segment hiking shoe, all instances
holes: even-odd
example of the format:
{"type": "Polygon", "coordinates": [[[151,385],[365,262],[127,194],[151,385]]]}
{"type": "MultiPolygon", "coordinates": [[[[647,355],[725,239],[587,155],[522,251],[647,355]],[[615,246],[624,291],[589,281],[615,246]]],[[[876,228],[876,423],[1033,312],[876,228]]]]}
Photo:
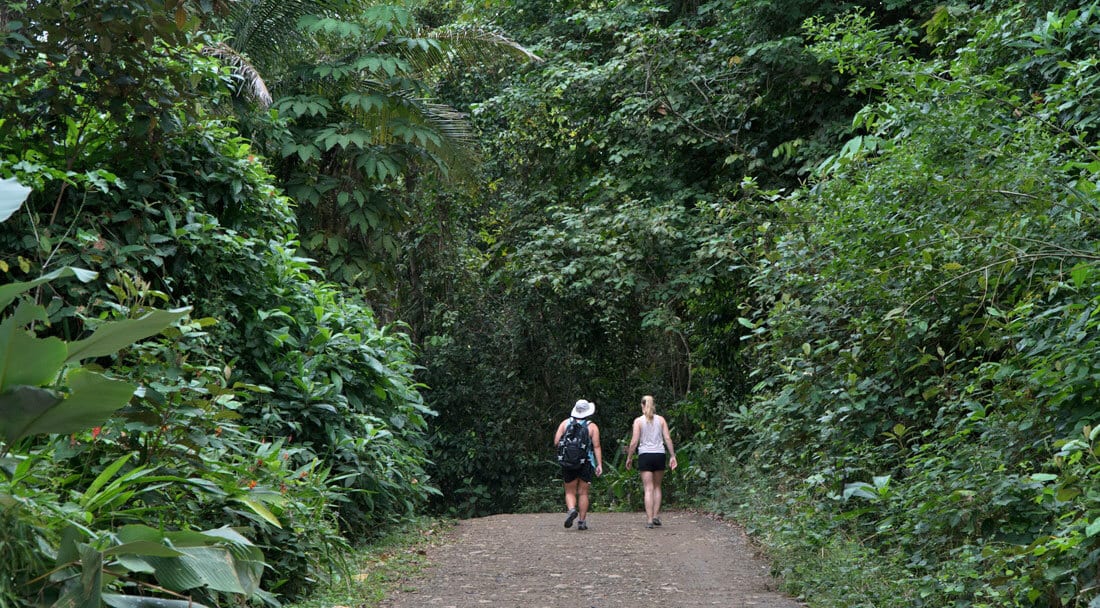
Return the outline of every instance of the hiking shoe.
{"type": "Polygon", "coordinates": [[[655,517],[654,519],[653,517],[652,524],[655,526],[661,526],[662,524],[660,520],[660,519],[655,517]]]}
{"type": "Polygon", "coordinates": [[[577,524],[578,530],[588,530],[587,522],[583,520],[579,520],[577,524]]]}
{"type": "Polygon", "coordinates": [[[578,513],[577,509],[573,508],[568,511],[567,516],[564,523],[564,527],[568,528],[572,527],[574,521],[577,517],[579,513],[578,513]]]}
{"type": "Polygon", "coordinates": [[[652,522],[647,522],[645,526],[647,529],[651,529],[654,528],[654,523],[652,522]]]}

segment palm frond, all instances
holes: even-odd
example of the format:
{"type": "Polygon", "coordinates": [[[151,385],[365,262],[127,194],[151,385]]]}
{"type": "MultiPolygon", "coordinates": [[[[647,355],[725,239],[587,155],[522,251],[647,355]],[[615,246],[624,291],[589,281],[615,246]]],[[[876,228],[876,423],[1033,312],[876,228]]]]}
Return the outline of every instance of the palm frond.
{"type": "Polygon", "coordinates": [[[369,110],[346,107],[352,121],[341,126],[331,123],[322,128],[337,129],[360,129],[370,134],[370,145],[403,150],[399,155],[408,157],[417,156],[428,159],[442,177],[454,180],[462,180],[470,168],[476,165],[478,156],[477,141],[470,124],[465,115],[446,105],[437,103],[406,90],[394,89],[389,83],[365,79],[359,82],[358,90],[363,94],[383,95],[387,101],[382,107],[374,106],[369,110]],[[433,139],[412,145],[397,134],[397,130],[410,127],[434,133],[433,139]]]}
{"type": "Polygon", "coordinates": [[[541,58],[523,46],[496,30],[479,26],[466,25],[433,29],[410,33],[407,38],[386,45],[386,50],[399,55],[416,65],[417,71],[426,75],[451,63],[483,63],[488,64],[506,61],[542,62],[541,58]]]}
{"type": "Polygon", "coordinates": [[[222,29],[229,35],[229,43],[235,48],[253,58],[264,71],[274,69],[283,58],[300,54],[302,50],[313,46],[313,40],[302,36],[298,28],[299,20],[305,15],[324,14],[336,10],[340,3],[335,0],[237,0],[229,13],[222,29]]]}
{"type": "Polygon", "coordinates": [[[216,57],[233,68],[234,72],[241,80],[241,87],[264,108],[270,106],[273,100],[264,80],[259,72],[245,56],[224,42],[220,42],[204,48],[204,53],[216,57]]]}
{"type": "Polygon", "coordinates": [[[472,60],[483,61],[499,60],[503,56],[512,59],[541,63],[543,60],[525,47],[495,29],[479,26],[466,25],[433,29],[426,33],[427,37],[439,40],[451,52],[464,61],[472,60]]]}

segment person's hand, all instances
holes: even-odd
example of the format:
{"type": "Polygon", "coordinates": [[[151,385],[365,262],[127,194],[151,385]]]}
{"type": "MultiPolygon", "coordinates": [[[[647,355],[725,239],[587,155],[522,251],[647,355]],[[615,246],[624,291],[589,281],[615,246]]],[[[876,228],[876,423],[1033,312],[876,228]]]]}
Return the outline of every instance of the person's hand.
{"type": "Polygon", "coordinates": [[[597,465],[595,469],[595,473],[597,476],[601,476],[603,471],[602,464],[601,465],[597,465]]]}
{"type": "Polygon", "coordinates": [[[632,461],[629,457],[626,461],[625,466],[626,471],[631,469],[632,461]]]}
{"type": "Polygon", "coordinates": [[[678,467],[677,462],[676,456],[672,456],[669,463],[670,469],[674,470],[678,467]]]}

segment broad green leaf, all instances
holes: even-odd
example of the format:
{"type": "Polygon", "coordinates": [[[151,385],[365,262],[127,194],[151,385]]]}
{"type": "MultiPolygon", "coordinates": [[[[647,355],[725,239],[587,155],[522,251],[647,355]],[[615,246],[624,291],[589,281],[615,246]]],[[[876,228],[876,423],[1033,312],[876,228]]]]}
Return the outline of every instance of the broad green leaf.
{"type": "Polygon", "coordinates": [[[200,546],[198,547],[177,547],[183,555],[171,558],[163,557],[150,557],[148,561],[155,568],[157,580],[168,589],[180,591],[203,587],[228,593],[246,594],[244,586],[238,576],[234,557],[227,548],[215,546],[200,546]]]}
{"type": "Polygon", "coordinates": [[[36,416],[42,414],[61,402],[61,397],[54,391],[42,388],[27,386],[19,386],[0,394],[0,435],[9,444],[27,435],[26,430],[32,425],[36,416]]]}
{"type": "Polygon", "coordinates": [[[15,327],[20,328],[26,328],[32,324],[38,322],[44,324],[48,324],[49,320],[48,315],[44,307],[33,303],[28,300],[23,300],[18,306],[15,312],[9,318],[15,327]]]}
{"type": "Polygon", "coordinates": [[[1086,527],[1085,532],[1086,537],[1091,537],[1100,534],[1100,517],[1098,517],[1086,527]]]}
{"type": "Polygon", "coordinates": [[[1076,265],[1071,269],[1070,274],[1075,287],[1082,288],[1088,284],[1091,273],[1091,266],[1087,264],[1082,263],[1076,265]]]}
{"type": "Polygon", "coordinates": [[[22,185],[14,178],[0,180],[0,222],[4,222],[17,212],[31,192],[31,189],[22,185]]]}
{"type": "Polygon", "coordinates": [[[259,590],[259,582],[263,572],[264,564],[262,552],[246,538],[230,528],[219,528],[203,532],[187,531],[170,532],[165,535],[173,546],[186,554],[164,570],[164,558],[149,558],[157,569],[157,577],[167,587],[179,590],[203,586],[230,592],[243,593],[250,596],[259,590]]]}
{"type": "Polygon", "coordinates": [[[846,484],[842,493],[843,499],[848,499],[853,496],[871,499],[877,499],[878,495],[874,490],[874,486],[865,482],[857,482],[846,484]]]}
{"type": "Polygon", "coordinates": [[[189,314],[191,307],[167,310],[154,310],[139,318],[110,323],[100,327],[88,338],[70,344],[68,361],[78,361],[91,358],[109,355],[136,342],[158,333],[189,314]]]}
{"type": "Polygon", "coordinates": [[[208,539],[208,543],[211,538],[223,540],[233,544],[248,546],[252,546],[251,541],[233,529],[228,527],[222,527],[203,531],[201,534],[208,539]]]}
{"type": "Polygon", "coordinates": [[[1081,494],[1081,489],[1071,486],[1063,486],[1058,489],[1055,495],[1058,501],[1069,502],[1081,494]]]}
{"type": "Polygon", "coordinates": [[[11,443],[23,437],[41,433],[63,434],[76,432],[101,424],[112,413],[127,404],[135,388],[126,382],[111,379],[81,368],[68,375],[68,383],[72,391],[68,398],[62,399],[55,393],[32,387],[22,387],[0,395],[0,431],[7,442],[11,443]]]}
{"type": "Polygon", "coordinates": [[[156,528],[140,524],[130,524],[119,529],[116,535],[122,543],[129,543],[141,541],[160,542],[166,538],[166,535],[156,528]]]}
{"type": "Polygon", "coordinates": [[[152,597],[124,595],[118,594],[103,594],[102,599],[104,603],[113,608],[207,608],[206,606],[189,600],[168,599],[152,597]]]}
{"type": "Polygon", "coordinates": [[[42,339],[34,337],[18,327],[15,319],[9,318],[0,324],[0,395],[13,387],[22,385],[34,387],[49,384],[55,380],[64,363],[67,353],[67,345],[61,340],[53,337],[42,339]]]}
{"type": "Polygon", "coordinates": [[[31,281],[25,282],[10,283],[5,285],[0,285],[0,311],[5,308],[19,295],[39,285],[64,276],[74,276],[82,282],[89,282],[97,277],[98,273],[92,271],[71,267],[64,267],[31,281]]]}
{"type": "Polygon", "coordinates": [[[114,557],[117,563],[131,572],[150,574],[155,573],[155,568],[143,557],[135,555],[120,555],[114,557]]]}
{"type": "Polygon", "coordinates": [[[79,549],[79,542],[83,535],[83,531],[72,525],[68,525],[62,532],[61,538],[59,543],[55,562],[59,566],[78,561],[80,556],[79,549]]]}
{"type": "Polygon", "coordinates": [[[253,545],[249,540],[228,526],[205,531],[204,534],[220,537],[227,541],[226,546],[233,557],[238,580],[244,589],[246,595],[250,596],[258,590],[264,567],[264,558],[261,550],[253,545]]]}
{"type": "Polygon", "coordinates": [[[281,524],[276,516],[265,506],[261,503],[253,499],[246,497],[237,497],[235,500],[245,505],[266,521],[279,528],[282,528],[281,524]]]}
{"type": "Polygon", "coordinates": [[[127,556],[132,555],[166,557],[177,557],[183,555],[181,552],[175,550],[160,542],[142,540],[114,546],[103,551],[103,556],[127,556]]]}
{"type": "Polygon", "coordinates": [[[77,579],[70,582],[62,596],[53,604],[52,608],[101,608],[101,597],[103,561],[103,555],[88,545],[81,545],[79,549],[81,569],[81,576],[77,579]]]}

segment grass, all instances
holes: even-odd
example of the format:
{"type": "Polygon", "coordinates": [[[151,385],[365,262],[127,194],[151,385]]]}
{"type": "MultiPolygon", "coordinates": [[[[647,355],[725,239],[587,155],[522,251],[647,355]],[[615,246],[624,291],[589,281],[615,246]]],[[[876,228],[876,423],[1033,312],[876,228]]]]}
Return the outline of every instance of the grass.
{"type": "Polygon", "coordinates": [[[388,531],[363,546],[356,548],[347,560],[350,576],[338,573],[330,580],[322,584],[305,600],[291,604],[285,604],[283,608],[376,608],[393,590],[408,589],[408,582],[428,565],[427,548],[442,541],[445,534],[454,525],[452,521],[426,518],[409,521],[400,528],[388,531]]]}

